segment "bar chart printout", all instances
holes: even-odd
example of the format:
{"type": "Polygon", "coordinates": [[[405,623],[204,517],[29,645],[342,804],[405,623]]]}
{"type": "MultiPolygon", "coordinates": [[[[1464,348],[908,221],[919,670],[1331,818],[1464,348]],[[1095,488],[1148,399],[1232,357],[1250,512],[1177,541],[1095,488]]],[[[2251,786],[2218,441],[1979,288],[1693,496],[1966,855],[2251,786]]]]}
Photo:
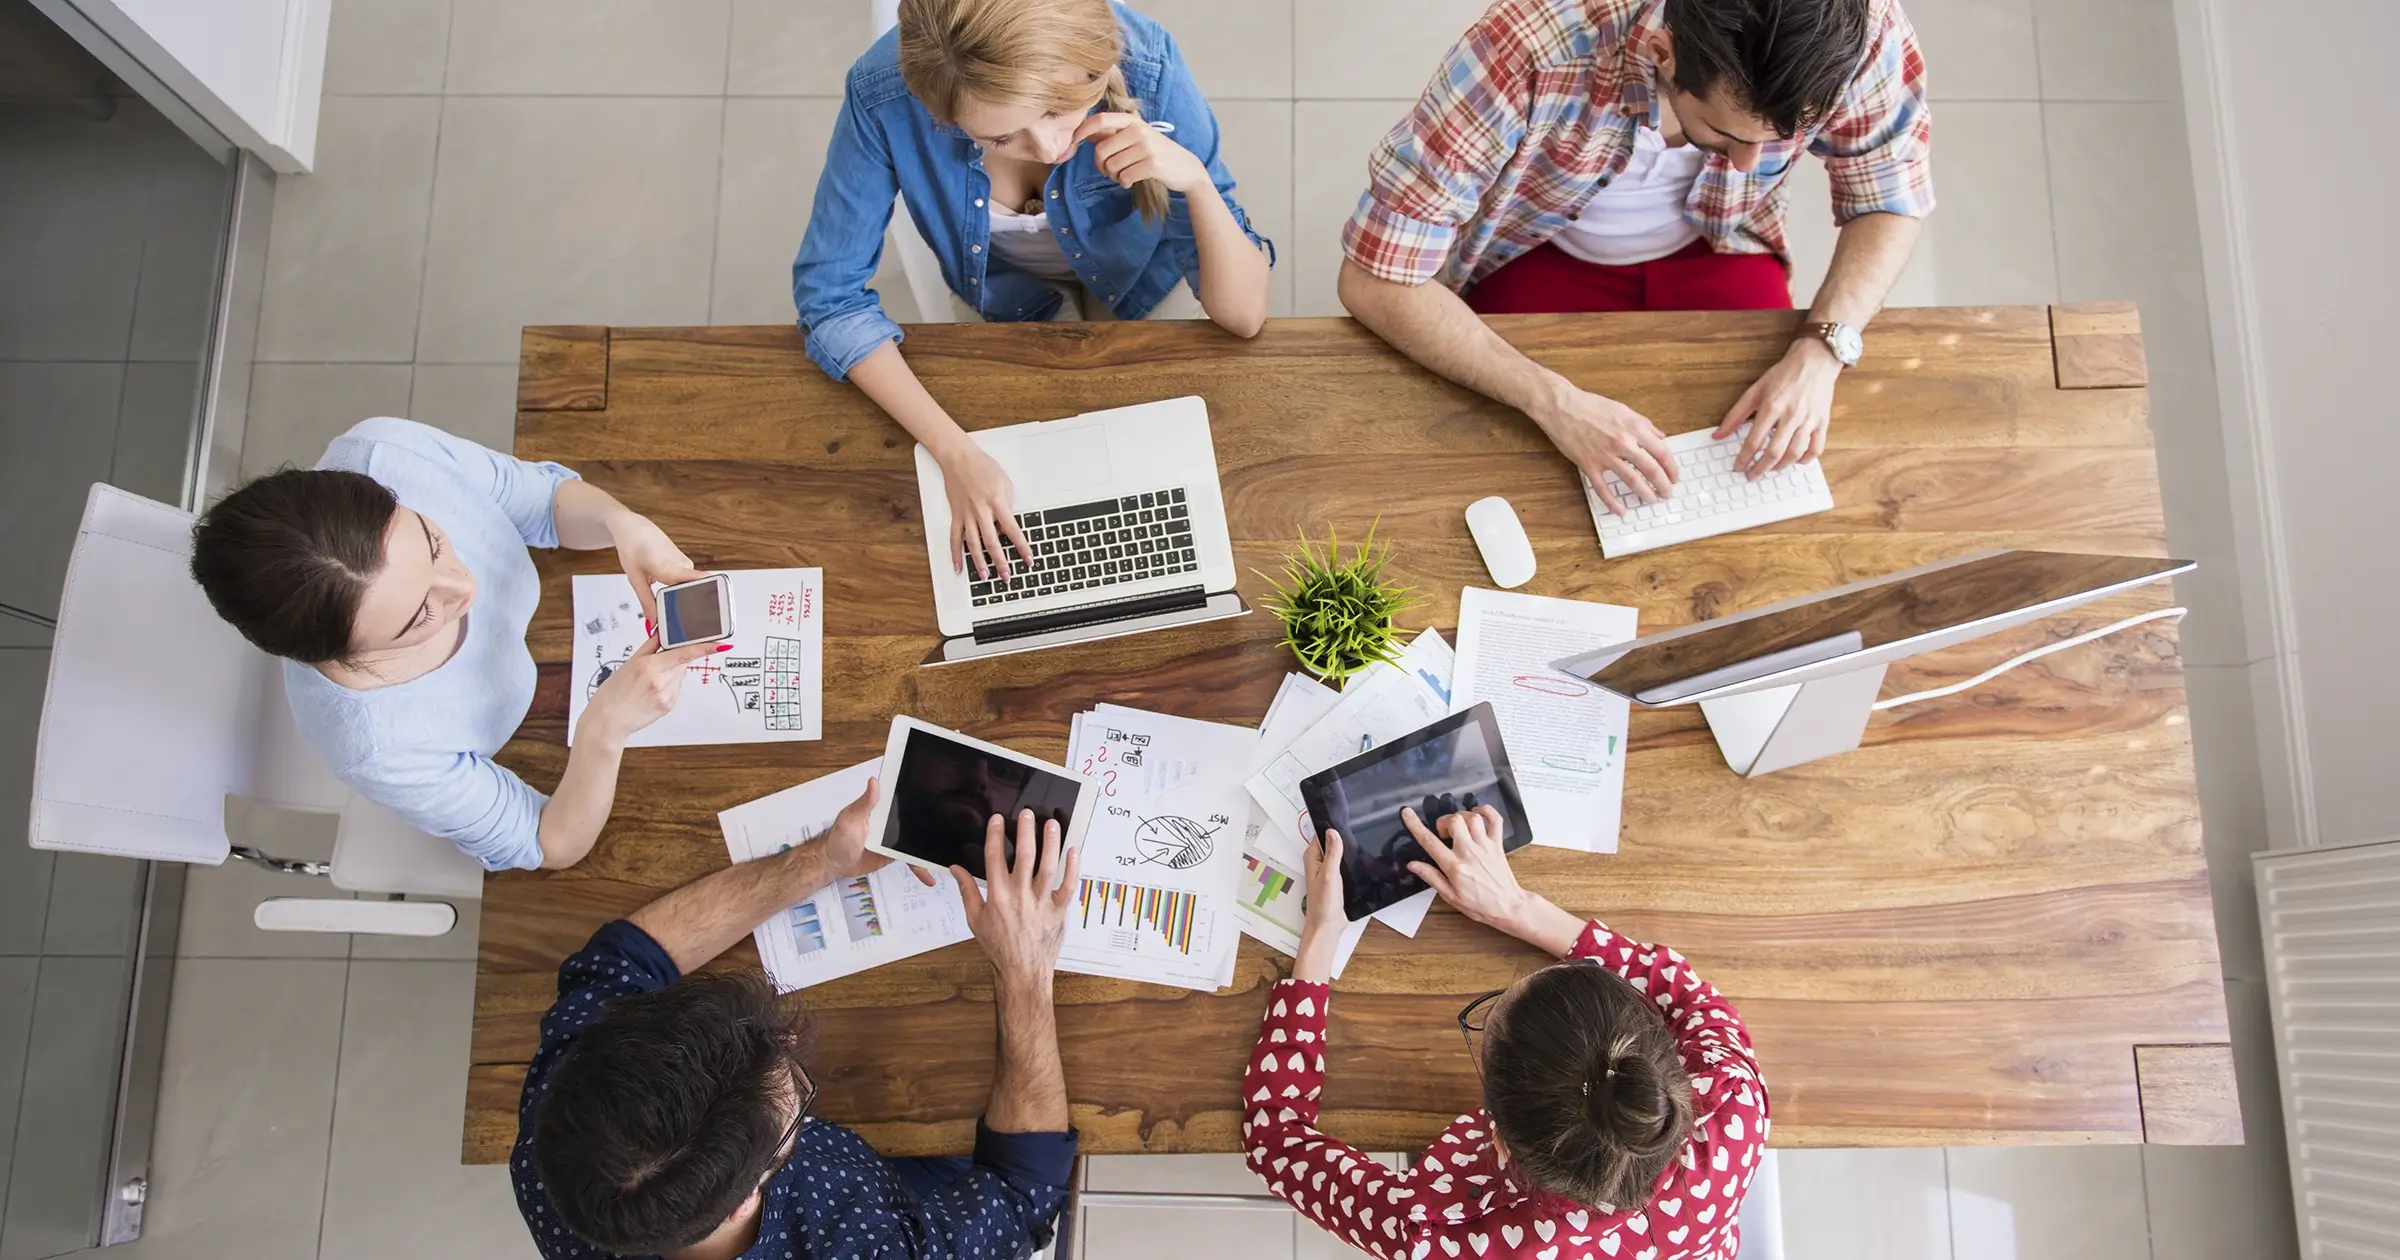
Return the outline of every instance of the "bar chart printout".
{"type": "Polygon", "coordinates": [[[1082,927],[1120,932],[1118,947],[1138,951],[1148,945],[1147,937],[1155,936],[1176,952],[1189,956],[1194,952],[1197,894],[1107,880],[1087,878],[1080,880],[1078,904],[1082,927]]]}

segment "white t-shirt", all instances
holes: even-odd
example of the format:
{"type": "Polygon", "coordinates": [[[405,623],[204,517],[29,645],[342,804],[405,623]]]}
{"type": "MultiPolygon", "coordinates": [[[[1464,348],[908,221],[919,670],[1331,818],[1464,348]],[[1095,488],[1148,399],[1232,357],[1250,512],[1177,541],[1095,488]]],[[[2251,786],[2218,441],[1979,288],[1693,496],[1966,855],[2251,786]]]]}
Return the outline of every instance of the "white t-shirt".
{"type": "Polygon", "coordinates": [[[1634,149],[1623,171],[1594,194],[1579,216],[1551,239],[1553,244],[1576,259],[1603,265],[1630,265],[1669,256],[1702,236],[1685,215],[1686,202],[1709,154],[1693,145],[1667,148],[1658,130],[1637,126],[1634,149]]]}
{"type": "Polygon", "coordinates": [[[990,244],[993,257],[1046,281],[1075,282],[1079,279],[1050,228],[1047,210],[1028,215],[1010,210],[994,202],[990,208],[990,244]]]}

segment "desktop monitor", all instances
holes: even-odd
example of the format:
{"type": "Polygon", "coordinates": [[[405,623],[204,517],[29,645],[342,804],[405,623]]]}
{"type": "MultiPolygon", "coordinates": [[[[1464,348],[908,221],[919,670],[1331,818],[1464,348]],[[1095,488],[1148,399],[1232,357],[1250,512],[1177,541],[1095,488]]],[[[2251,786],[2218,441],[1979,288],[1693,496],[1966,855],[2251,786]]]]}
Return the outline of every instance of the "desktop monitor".
{"type": "Polygon", "coordinates": [[[1982,551],[1639,639],[1557,662],[1555,667],[1647,708],[1700,703],[1727,759],[1739,773],[1760,774],[1856,747],[1889,664],[1970,640],[2195,569],[2194,563],[2176,559],[2003,550],[1982,551]]]}

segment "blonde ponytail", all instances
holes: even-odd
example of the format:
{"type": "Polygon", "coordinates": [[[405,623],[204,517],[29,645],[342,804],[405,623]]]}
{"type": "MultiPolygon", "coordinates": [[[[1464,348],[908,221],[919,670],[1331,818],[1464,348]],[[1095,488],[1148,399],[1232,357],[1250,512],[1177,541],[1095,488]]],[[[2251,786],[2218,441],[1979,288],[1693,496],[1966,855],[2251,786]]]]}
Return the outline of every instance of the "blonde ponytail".
{"type": "MultiPolygon", "coordinates": [[[[1109,0],[902,0],[899,12],[900,71],[908,88],[938,121],[955,124],[957,101],[964,95],[997,104],[1023,104],[1062,114],[1085,115],[1096,105],[1109,112],[1138,113],[1139,102],[1130,95],[1121,70],[1122,40],[1109,0]]],[[[1169,191],[1157,180],[1142,180],[1131,191],[1144,221],[1157,222],[1167,211],[1169,191]]]]}
{"type": "MultiPolygon", "coordinates": [[[[1157,222],[1165,216],[1169,202],[1169,190],[1157,179],[1144,179],[1135,184],[1131,190],[1135,204],[1145,222],[1157,222]]],[[[1138,103],[1128,94],[1121,68],[1112,65],[1103,76],[1102,110],[1106,112],[1132,113],[1138,117],[1138,103]]]]}

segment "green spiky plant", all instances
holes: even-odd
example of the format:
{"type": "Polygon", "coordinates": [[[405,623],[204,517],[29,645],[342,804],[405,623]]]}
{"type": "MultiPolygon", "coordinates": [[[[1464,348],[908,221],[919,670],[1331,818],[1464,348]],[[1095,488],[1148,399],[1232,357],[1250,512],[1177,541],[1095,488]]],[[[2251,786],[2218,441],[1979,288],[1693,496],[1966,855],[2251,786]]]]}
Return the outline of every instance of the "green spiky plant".
{"type": "Polygon", "coordinates": [[[1274,589],[1260,603],[1282,621],[1285,644],[1312,675],[1336,684],[1378,662],[1394,662],[1402,650],[1401,633],[1393,618],[1415,602],[1414,590],[1388,582],[1383,574],[1392,550],[1388,542],[1377,548],[1373,525],[1347,560],[1343,559],[1337,535],[1329,526],[1327,548],[1321,556],[1304,534],[1299,554],[1287,557],[1282,579],[1265,576],[1274,589]]]}

